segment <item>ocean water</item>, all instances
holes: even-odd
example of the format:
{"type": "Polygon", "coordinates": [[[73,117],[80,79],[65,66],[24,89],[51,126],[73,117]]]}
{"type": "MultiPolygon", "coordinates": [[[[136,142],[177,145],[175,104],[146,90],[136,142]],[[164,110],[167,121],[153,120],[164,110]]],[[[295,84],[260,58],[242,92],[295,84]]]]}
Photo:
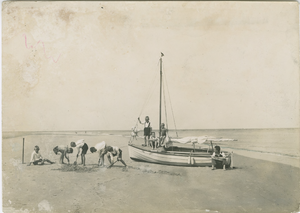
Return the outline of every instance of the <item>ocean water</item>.
{"type": "MultiPolygon", "coordinates": [[[[238,141],[214,142],[214,144],[221,146],[221,149],[229,148],[235,150],[243,150],[258,153],[273,154],[291,157],[300,157],[300,147],[299,143],[300,133],[299,129],[222,129],[220,130],[217,129],[213,130],[178,130],[177,133],[179,137],[196,136],[202,136],[206,135],[211,137],[235,139],[238,141]]],[[[97,136],[100,141],[102,136],[108,137],[110,136],[127,137],[129,141],[130,131],[114,130],[107,131],[103,130],[99,131],[95,130],[91,131],[87,130],[79,130],[77,131],[45,131],[11,132],[3,132],[2,134],[3,142],[8,141],[6,139],[17,137],[22,137],[28,135],[34,136],[35,135],[67,136],[68,135],[72,136],[76,135],[81,137],[88,136],[97,136]]],[[[169,134],[171,136],[176,137],[176,132],[170,129],[169,134]]],[[[143,135],[143,131],[139,131],[139,136],[143,135]]]]}
{"type": "MultiPolygon", "coordinates": [[[[224,130],[191,130],[179,131],[178,133],[180,137],[183,137],[191,135],[194,136],[200,136],[205,135],[215,137],[235,139],[238,141],[215,142],[213,143],[219,145],[223,148],[229,148],[235,150],[243,150],[253,152],[257,152],[274,154],[292,157],[300,157],[300,147],[299,143],[300,133],[299,129],[228,129],[224,130]]],[[[170,135],[175,133],[171,132],[170,131],[170,135]]]]}

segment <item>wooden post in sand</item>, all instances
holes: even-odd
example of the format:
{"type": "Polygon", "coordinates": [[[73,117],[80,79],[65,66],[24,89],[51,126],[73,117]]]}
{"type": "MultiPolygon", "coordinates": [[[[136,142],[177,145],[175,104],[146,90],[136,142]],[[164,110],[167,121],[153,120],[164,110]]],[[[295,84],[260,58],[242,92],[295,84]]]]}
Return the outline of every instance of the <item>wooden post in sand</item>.
{"type": "Polygon", "coordinates": [[[24,164],[24,146],[25,138],[23,138],[23,142],[22,153],[22,164],[24,164]]]}
{"type": "Polygon", "coordinates": [[[235,168],[233,166],[233,161],[234,163],[233,158],[233,152],[231,152],[231,169],[235,168]]]}

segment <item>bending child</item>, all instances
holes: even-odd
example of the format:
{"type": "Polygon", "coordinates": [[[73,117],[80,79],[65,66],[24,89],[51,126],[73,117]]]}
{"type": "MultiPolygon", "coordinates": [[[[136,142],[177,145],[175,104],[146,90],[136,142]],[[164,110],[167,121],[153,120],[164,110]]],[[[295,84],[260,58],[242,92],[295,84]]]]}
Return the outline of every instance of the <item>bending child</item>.
{"type": "Polygon", "coordinates": [[[64,159],[65,157],[68,161],[68,165],[69,163],[69,158],[67,154],[69,153],[73,153],[73,149],[68,147],[69,146],[62,145],[58,145],[60,146],[56,146],[53,150],[53,152],[57,155],[59,153],[61,153],[60,159],[59,163],[60,161],[60,164],[64,164],[64,159]]]}
{"type": "Polygon", "coordinates": [[[75,163],[76,162],[77,164],[77,160],[81,149],[81,165],[82,163],[84,167],[85,165],[85,156],[87,152],[88,148],[88,146],[84,141],[84,139],[80,139],[82,140],[78,140],[77,142],[72,142],[70,143],[71,147],[76,147],[78,151],[77,154],[75,163]]]}
{"type": "Polygon", "coordinates": [[[96,153],[100,153],[99,154],[98,166],[104,166],[104,155],[103,153],[106,146],[106,145],[105,141],[102,141],[102,142],[95,145],[95,147],[91,147],[90,150],[93,153],[98,152],[96,153]]]}
{"type": "Polygon", "coordinates": [[[43,165],[45,161],[51,164],[55,163],[51,161],[42,157],[42,156],[39,152],[40,148],[39,150],[39,146],[35,146],[34,149],[34,151],[32,152],[30,161],[28,165],[29,166],[30,166],[32,162],[33,165],[38,165],[40,162],[40,165],[43,165]]]}
{"type": "Polygon", "coordinates": [[[115,146],[106,146],[104,150],[103,155],[107,154],[107,157],[110,163],[111,164],[107,167],[110,168],[115,164],[115,163],[119,161],[126,167],[127,167],[126,163],[122,160],[122,150],[119,148],[115,146]],[[117,159],[115,162],[114,159],[115,155],[117,158],[117,159]]]}

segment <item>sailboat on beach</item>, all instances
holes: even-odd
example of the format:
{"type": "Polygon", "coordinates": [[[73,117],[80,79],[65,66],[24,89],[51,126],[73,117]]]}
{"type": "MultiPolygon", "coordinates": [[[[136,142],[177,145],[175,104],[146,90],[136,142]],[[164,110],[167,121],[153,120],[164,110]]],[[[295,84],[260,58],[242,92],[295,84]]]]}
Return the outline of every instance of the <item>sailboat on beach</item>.
{"type": "MultiPolygon", "coordinates": [[[[211,156],[213,153],[213,142],[222,141],[228,141],[234,139],[225,139],[206,136],[193,137],[189,137],[179,138],[178,136],[174,137],[167,136],[162,146],[157,149],[153,149],[148,146],[144,146],[140,138],[134,137],[138,140],[130,140],[128,145],[129,153],[129,157],[133,160],[138,161],[142,161],[166,165],[183,166],[211,166],[211,156]]],[[[161,128],[162,111],[162,85],[163,81],[162,76],[163,76],[162,65],[162,58],[164,55],[162,52],[159,60],[160,64],[160,89],[159,93],[160,98],[159,109],[159,125],[161,128]]],[[[226,152],[223,151],[226,157],[226,167],[233,166],[233,153],[226,152]]],[[[159,127],[159,138],[158,136],[159,144],[163,143],[162,142],[162,131],[159,127]]],[[[137,124],[133,129],[133,136],[137,130],[137,124]]]]}

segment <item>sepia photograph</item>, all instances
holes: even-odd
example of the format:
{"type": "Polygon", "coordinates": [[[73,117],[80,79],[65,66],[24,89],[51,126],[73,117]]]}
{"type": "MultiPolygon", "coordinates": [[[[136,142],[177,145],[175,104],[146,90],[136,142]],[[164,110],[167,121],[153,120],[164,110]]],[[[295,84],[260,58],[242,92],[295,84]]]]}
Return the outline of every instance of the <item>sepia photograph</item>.
{"type": "Polygon", "coordinates": [[[63,213],[220,213],[300,213],[299,53],[299,4],[295,1],[276,2],[260,1],[3,1],[2,6],[2,213],[31,213],[40,212],[63,213]]]}

